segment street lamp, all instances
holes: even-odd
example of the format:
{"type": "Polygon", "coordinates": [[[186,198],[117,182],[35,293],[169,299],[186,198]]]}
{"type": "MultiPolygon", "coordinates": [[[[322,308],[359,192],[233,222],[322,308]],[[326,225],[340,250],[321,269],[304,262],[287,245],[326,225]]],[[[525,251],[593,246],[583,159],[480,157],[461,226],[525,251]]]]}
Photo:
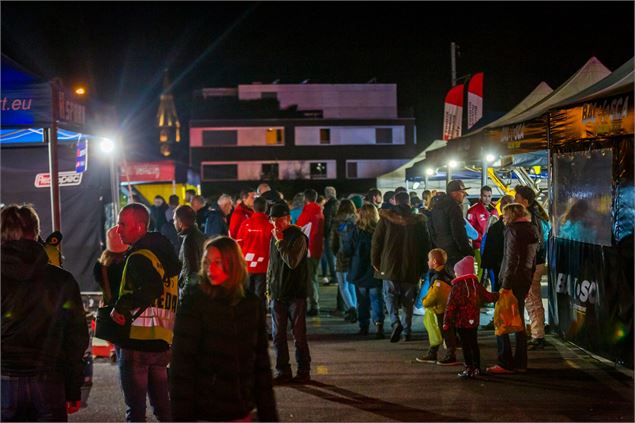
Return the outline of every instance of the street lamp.
{"type": "Polygon", "coordinates": [[[425,173],[424,180],[425,188],[428,189],[429,177],[435,174],[435,171],[431,168],[427,168],[425,169],[425,173]]]}
{"type": "Polygon", "coordinates": [[[108,156],[110,168],[110,184],[113,207],[113,217],[116,222],[119,211],[119,186],[117,170],[115,166],[115,156],[117,153],[115,140],[111,137],[102,137],[99,143],[100,150],[108,156]]]}
{"type": "Polygon", "coordinates": [[[482,164],[481,183],[481,187],[487,185],[488,171],[488,166],[489,164],[494,162],[497,158],[497,157],[494,153],[490,152],[484,154],[482,164]]]}
{"type": "Polygon", "coordinates": [[[458,166],[458,162],[454,159],[450,159],[447,164],[446,168],[446,184],[449,184],[452,179],[452,169],[456,168],[458,166]]]}
{"type": "Polygon", "coordinates": [[[86,89],[82,87],[79,87],[75,90],[75,94],[82,96],[86,94],[86,89]]]}

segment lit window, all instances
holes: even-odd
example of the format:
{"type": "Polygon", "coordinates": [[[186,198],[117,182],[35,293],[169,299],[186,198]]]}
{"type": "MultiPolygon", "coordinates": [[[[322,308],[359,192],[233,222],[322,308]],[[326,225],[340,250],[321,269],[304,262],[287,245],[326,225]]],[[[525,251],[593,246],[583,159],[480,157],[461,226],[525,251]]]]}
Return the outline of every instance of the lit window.
{"type": "Polygon", "coordinates": [[[268,128],[266,132],[266,144],[269,145],[278,145],[283,144],[283,129],[279,128],[268,128]]]}
{"type": "Polygon", "coordinates": [[[310,175],[311,179],[326,179],[327,177],[327,163],[325,162],[315,162],[310,164],[310,175]]]}

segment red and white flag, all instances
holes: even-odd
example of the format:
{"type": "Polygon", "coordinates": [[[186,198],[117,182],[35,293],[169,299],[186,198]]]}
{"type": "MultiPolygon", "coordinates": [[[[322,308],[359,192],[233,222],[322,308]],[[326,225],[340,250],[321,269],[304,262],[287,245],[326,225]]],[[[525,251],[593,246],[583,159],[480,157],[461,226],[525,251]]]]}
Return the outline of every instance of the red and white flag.
{"type": "Polygon", "coordinates": [[[479,121],[483,115],[483,80],[484,74],[481,72],[474,75],[470,80],[468,85],[467,108],[467,129],[469,129],[479,121]]]}
{"type": "Polygon", "coordinates": [[[443,133],[443,139],[447,141],[447,140],[461,136],[462,132],[463,93],[464,91],[464,85],[460,84],[450,89],[450,90],[446,96],[445,101],[443,133]]]}

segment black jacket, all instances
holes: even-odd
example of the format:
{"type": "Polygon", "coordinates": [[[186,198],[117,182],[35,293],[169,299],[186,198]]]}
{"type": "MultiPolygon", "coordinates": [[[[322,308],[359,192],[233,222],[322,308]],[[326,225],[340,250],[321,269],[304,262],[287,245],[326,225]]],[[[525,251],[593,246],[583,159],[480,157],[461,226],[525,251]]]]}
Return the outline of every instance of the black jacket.
{"type": "Polygon", "coordinates": [[[362,288],[376,288],[381,287],[382,283],[380,279],[375,278],[375,273],[371,261],[371,255],[372,241],[374,230],[370,231],[361,229],[356,224],[351,240],[345,244],[351,243],[348,245],[344,245],[343,249],[352,253],[348,275],[348,281],[362,288]]]}
{"type": "Polygon", "coordinates": [[[330,240],[332,235],[332,227],[338,207],[339,207],[339,202],[334,198],[330,198],[324,205],[323,209],[324,221],[324,236],[326,240],[330,240]]]}
{"type": "Polygon", "coordinates": [[[179,260],[181,264],[181,271],[179,275],[179,287],[183,288],[188,277],[199,272],[203,253],[203,247],[207,238],[205,236],[195,225],[182,231],[179,235],[182,239],[181,243],[181,247],[179,251],[179,260]]]}
{"type": "MultiPolygon", "coordinates": [[[[129,319],[133,309],[150,306],[163,292],[163,280],[147,258],[139,254],[129,256],[132,252],[142,249],[148,249],[156,255],[164,268],[167,276],[174,276],[180,273],[180,265],[178,259],[169,240],[157,232],[149,232],[140,239],[128,250],[126,274],[127,288],[134,292],[121,295],[115,305],[115,309],[129,319]]],[[[133,350],[152,352],[166,351],[169,347],[164,340],[140,340],[132,339],[123,343],[121,347],[133,350]]]]}
{"type": "Polygon", "coordinates": [[[245,298],[233,306],[222,294],[222,288],[214,287],[213,295],[203,293],[198,284],[188,284],[184,291],[183,300],[177,313],[170,370],[170,396],[174,421],[232,421],[246,416],[257,407],[260,421],[278,421],[272,382],[272,378],[265,325],[265,310],[261,301],[253,294],[247,293],[245,298]]]}
{"type": "Polygon", "coordinates": [[[431,235],[434,245],[439,248],[445,250],[448,256],[448,263],[454,264],[466,256],[473,256],[473,251],[467,236],[464,219],[461,206],[450,195],[443,195],[431,210],[431,235]]]}
{"type": "Polygon", "coordinates": [[[82,358],[87,347],[89,338],[86,320],[78,284],[70,273],[58,267],[48,264],[48,258],[42,246],[34,241],[21,240],[4,242],[1,248],[1,293],[2,321],[1,325],[2,375],[22,376],[55,373],[63,374],[65,381],[66,401],[76,401],[81,399],[80,388],[83,382],[83,363],[82,358]]]}
{"type": "Polygon", "coordinates": [[[502,217],[498,221],[491,225],[487,232],[481,263],[482,268],[491,269],[496,271],[500,270],[501,265],[504,253],[504,233],[505,227],[502,217]]]}
{"type": "Polygon", "coordinates": [[[431,248],[431,244],[425,216],[418,214],[413,214],[409,207],[397,206],[390,210],[380,210],[381,218],[373,235],[371,252],[372,264],[379,272],[376,276],[384,280],[390,280],[394,282],[416,284],[427,271],[427,255],[431,248]]]}
{"type": "Polygon", "coordinates": [[[214,208],[209,210],[207,214],[205,225],[205,235],[212,237],[220,235],[228,236],[228,228],[229,216],[227,216],[219,209],[214,208]]]}
{"type": "Polygon", "coordinates": [[[283,240],[277,241],[275,237],[271,237],[270,248],[270,257],[267,272],[267,291],[272,299],[277,300],[288,301],[307,297],[307,285],[310,278],[307,256],[308,250],[308,239],[299,227],[292,225],[283,232],[283,240]]]}
{"type": "Polygon", "coordinates": [[[539,243],[539,231],[531,222],[525,221],[516,221],[506,226],[504,237],[504,255],[499,276],[502,288],[507,289],[511,289],[515,292],[528,292],[532,279],[536,264],[536,255],[539,243]]]}

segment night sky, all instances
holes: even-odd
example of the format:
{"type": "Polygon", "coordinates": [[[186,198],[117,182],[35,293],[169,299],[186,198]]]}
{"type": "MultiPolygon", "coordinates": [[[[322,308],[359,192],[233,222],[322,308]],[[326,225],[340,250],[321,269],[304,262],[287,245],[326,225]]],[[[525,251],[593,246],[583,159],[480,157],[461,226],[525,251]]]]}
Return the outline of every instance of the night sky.
{"type": "Polygon", "coordinates": [[[375,77],[378,83],[397,83],[399,109],[412,109],[417,117],[417,141],[424,146],[441,135],[444,96],[450,87],[450,44],[453,40],[461,46],[457,64],[458,76],[481,71],[485,73],[484,113],[502,115],[518,103],[542,80],[555,89],[594,55],[612,71],[631,58],[634,50],[634,2],[491,2],[487,3],[425,2],[267,2],[257,3],[235,2],[44,2],[1,2],[2,25],[2,52],[45,77],[61,76],[67,85],[85,84],[93,97],[117,106],[127,141],[159,151],[150,132],[158,105],[163,69],[169,67],[182,126],[187,128],[189,99],[194,88],[232,86],[242,83],[263,82],[298,83],[308,78],[313,83],[365,83],[375,77]]]}

